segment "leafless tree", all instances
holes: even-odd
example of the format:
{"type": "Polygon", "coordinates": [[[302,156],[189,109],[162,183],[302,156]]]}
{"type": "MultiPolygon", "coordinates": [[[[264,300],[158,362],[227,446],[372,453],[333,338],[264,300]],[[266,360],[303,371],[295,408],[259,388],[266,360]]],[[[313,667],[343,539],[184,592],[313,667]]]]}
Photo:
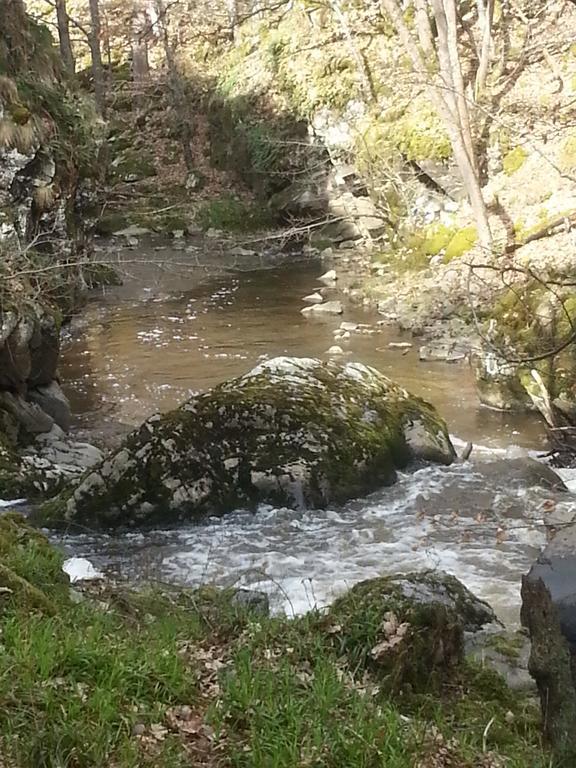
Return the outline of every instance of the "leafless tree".
{"type": "Polygon", "coordinates": [[[101,47],[101,26],[99,0],[89,0],[89,5],[91,24],[91,28],[89,42],[92,61],[92,68],[95,100],[97,108],[101,115],[105,116],[105,94],[104,73],[102,64],[101,47]]]}
{"type": "Polygon", "coordinates": [[[455,0],[429,0],[416,0],[416,23],[413,30],[409,26],[399,0],[382,0],[383,6],[396,30],[405,49],[410,58],[414,71],[425,78],[425,87],[449,137],[457,164],[472,207],[478,231],[479,241],[484,248],[491,249],[492,238],[486,205],[481,188],[478,166],[471,127],[470,101],[466,91],[459,49],[459,34],[458,13],[455,0]],[[431,19],[434,19],[437,35],[433,34],[431,19]]]}
{"type": "Polygon", "coordinates": [[[75,70],[75,61],[73,53],[69,29],[70,23],[66,4],[66,0],[55,0],[59,40],[59,46],[63,61],[66,68],[69,72],[73,74],[75,70]]]}

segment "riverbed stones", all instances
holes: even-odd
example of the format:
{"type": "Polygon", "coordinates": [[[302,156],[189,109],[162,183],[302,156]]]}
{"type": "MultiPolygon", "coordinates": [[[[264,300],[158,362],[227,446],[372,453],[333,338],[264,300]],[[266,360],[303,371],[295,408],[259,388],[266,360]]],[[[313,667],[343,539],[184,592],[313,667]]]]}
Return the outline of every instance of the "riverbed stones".
{"type": "Polygon", "coordinates": [[[445,424],[431,405],[413,396],[378,371],[359,363],[323,362],[315,359],[282,357],[261,364],[248,373],[194,397],[172,412],[151,417],[115,451],[85,476],[74,491],[40,510],[45,520],[53,516],[98,526],[141,525],[162,521],[197,518],[207,514],[222,514],[239,507],[254,507],[261,502],[290,507],[322,507],[358,496],[394,481],[398,468],[404,468],[414,459],[450,464],[456,456],[445,424]]]}

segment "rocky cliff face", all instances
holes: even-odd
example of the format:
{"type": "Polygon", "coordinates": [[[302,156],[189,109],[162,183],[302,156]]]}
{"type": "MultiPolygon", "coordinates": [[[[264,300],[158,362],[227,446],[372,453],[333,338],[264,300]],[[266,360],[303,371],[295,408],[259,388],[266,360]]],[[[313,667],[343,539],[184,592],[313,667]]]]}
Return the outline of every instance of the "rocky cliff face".
{"type": "Polygon", "coordinates": [[[29,441],[34,435],[51,432],[56,425],[65,430],[69,424],[69,407],[59,387],[57,373],[60,327],[63,319],[76,304],[85,285],[89,253],[85,222],[89,220],[97,153],[97,121],[89,103],[65,79],[48,30],[27,17],[21,0],[3,0],[1,6],[0,53],[0,437],[5,444],[15,445],[29,441]]]}

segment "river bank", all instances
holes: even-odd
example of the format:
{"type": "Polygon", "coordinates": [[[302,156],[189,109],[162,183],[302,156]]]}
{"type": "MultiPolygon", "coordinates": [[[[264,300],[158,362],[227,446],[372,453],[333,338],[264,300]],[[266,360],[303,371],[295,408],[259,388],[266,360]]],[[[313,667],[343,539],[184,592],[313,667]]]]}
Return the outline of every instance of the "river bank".
{"type": "MultiPolygon", "coordinates": [[[[296,766],[311,759],[316,766],[390,764],[405,768],[433,768],[450,764],[475,768],[546,766],[549,759],[540,747],[536,712],[531,696],[510,691],[487,664],[463,660],[462,631],[474,634],[491,616],[489,609],[442,575],[428,575],[427,590],[433,594],[438,578],[456,601],[449,606],[429,596],[423,605],[415,595],[401,600],[393,585],[412,582],[377,580],[342,598],[330,612],[312,612],[300,620],[269,619],[265,602],[254,593],[207,589],[191,592],[159,587],[135,592],[125,586],[101,580],[70,586],[62,570],[62,559],[41,536],[10,516],[1,518],[2,580],[11,572],[10,588],[3,590],[1,612],[3,630],[0,669],[6,671],[0,691],[2,730],[0,755],[7,765],[32,766],[48,756],[92,767],[112,762],[120,768],[145,765],[182,766],[190,764],[212,766],[296,766]],[[389,674],[387,643],[396,630],[401,650],[405,661],[418,649],[418,665],[402,664],[408,678],[389,674]],[[382,616],[397,622],[387,635],[381,635],[382,616]],[[442,661],[436,656],[443,641],[442,661]]],[[[515,639],[495,641],[497,655],[515,659],[519,646],[515,639]]]]}

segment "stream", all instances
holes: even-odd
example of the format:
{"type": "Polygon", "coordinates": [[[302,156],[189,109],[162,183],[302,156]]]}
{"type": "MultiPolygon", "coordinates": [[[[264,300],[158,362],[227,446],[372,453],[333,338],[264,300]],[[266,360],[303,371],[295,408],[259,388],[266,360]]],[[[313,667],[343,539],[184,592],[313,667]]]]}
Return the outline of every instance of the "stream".
{"type": "MultiPolygon", "coordinates": [[[[76,417],[75,430],[85,438],[95,435],[112,440],[153,413],[173,408],[192,394],[251,369],[257,362],[280,354],[328,358],[327,351],[335,342],[344,349],[343,359],[369,363],[434,404],[446,420],[458,446],[470,440],[476,446],[471,463],[429,467],[401,475],[398,484],[331,510],[296,511],[262,506],[256,514],[240,510],[222,518],[174,529],[107,535],[89,532],[56,537],[69,555],[89,558],[97,568],[129,581],[154,580],[189,585],[205,583],[248,586],[268,592],[273,608],[295,614],[325,604],[356,581],[382,574],[429,567],[447,569],[493,606],[502,619],[513,624],[518,620],[520,579],[545,541],[543,521],[551,508],[571,515],[573,495],[536,487],[521,473],[509,473],[503,460],[537,451],[544,446],[543,429],[535,418],[493,412],[479,405],[468,366],[418,362],[418,341],[380,323],[373,309],[346,304],[344,314],[312,318],[301,315],[302,297],[321,287],[322,263],[308,259],[266,269],[225,270],[220,266],[186,269],[186,253],[162,250],[162,259],[173,268],[145,263],[152,255],[143,246],[138,252],[144,265],[133,269],[122,287],[107,289],[93,298],[67,331],[59,373],[76,417]],[[360,324],[347,338],[335,341],[334,333],[342,321],[360,324]],[[413,343],[412,347],[389,347],[400,342],[413,343]]],[[[326,290],[326,298],[342,298],[334,288],[326,290]]]]}

